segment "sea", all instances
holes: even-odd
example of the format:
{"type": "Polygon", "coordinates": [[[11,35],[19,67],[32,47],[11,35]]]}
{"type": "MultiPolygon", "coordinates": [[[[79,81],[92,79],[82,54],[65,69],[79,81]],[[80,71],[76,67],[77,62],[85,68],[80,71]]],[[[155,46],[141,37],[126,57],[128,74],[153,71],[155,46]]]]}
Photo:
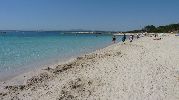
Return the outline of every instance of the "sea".
{"type": "MultiPolygon", "coordinates": [[[[44,65],[56,63],[62,61],[63,61],[88,53],[92,52],[98,49],[103,48],[112,44],[112,35],[110,34],[81,34],[83,33],[77,34],[72,33],[56,32],[17,32],[13,31],[15,32],[8,32],[0,34],[0,81],[4,81],[4,80],[30,70],[44,66],[44,65]]],[[[119,35],[117,38],[117,42],[121,42],[121,38],[119,35]]]]}

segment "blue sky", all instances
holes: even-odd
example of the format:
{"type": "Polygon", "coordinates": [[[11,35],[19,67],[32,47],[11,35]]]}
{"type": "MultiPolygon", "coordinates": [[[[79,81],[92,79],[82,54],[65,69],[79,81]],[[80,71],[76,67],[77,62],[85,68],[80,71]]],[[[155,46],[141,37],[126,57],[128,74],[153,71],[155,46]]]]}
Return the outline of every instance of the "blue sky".
{"type": "Polygon", "coordinates": [[[128,30],[139,29],[146,25],[150,24],[157,25],[162,25],[174,23],[179,23],[179,0],[0,0],[0,30],[5,29],[29,30],[61,30],[78,29],[101,30],[105,30],[124,31],[128,30]]]}

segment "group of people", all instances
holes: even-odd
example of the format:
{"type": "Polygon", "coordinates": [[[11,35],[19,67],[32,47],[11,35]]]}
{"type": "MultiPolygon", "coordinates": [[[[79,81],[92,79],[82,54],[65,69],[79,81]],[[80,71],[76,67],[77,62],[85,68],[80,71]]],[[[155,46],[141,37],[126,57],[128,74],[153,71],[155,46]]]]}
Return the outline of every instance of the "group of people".
{"type": "MultiPolygon", "coordinates": [[[[133,41],[134,37],[134,35],[130,35],[129,39],[131,43],[133,41]]],[[[126,34],[124,34],[122,38],[122,41],[125,42],[126,40],[126,34]]],[[[113,36],[112,40],[114,44],[116,41],[116,36],[113,36]]],[[[139,38],[139,34],[137,34],[136,36],[137,40],[139,38]]]]}

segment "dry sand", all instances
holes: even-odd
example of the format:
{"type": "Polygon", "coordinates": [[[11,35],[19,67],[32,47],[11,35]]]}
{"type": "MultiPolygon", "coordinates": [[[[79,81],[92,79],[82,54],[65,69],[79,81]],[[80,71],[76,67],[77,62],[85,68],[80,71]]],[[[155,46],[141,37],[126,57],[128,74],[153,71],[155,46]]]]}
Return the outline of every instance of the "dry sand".
{"type": "MultiPolygon", "coordinates": [[[[87,55],[78,58],[65,64],[59,65],[54,68],[47,68],[44,70],[42,70],[35,75],[31,75],[30,74],[31,78],[27,78],[23,77],[24,79],[21,85],[9,85],[13,83],[10,81],[1,83],[0,99],[9,100],[9,99],[32,100],[87,100],[125,100],[179,100],[179,38],[172,35],[165,36],[160,40],[155,40],[151,37],[144,37],[131,43],[127,42],[125,44],[121,43],[115,44],[87,55]]],[[[18,78],[14,79],[18,81],[18,78]]]]}

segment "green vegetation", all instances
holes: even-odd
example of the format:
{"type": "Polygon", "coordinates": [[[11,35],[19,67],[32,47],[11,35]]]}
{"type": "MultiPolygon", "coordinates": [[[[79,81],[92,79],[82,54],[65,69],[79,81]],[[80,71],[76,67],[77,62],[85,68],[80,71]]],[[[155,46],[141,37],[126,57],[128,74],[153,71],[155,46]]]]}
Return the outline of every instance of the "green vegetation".
{"type": "Polygon", "coordinates": [[[168,33],[175,32],[173,33],[179,32],[179,23],[177,24],[172,24],[164,26],[159,26],[157,27],[153,25],[149,25],[144,27],[143,29],[139,30],[127,31],[130,33],[137,33],[142,32],[155,33],[168,33]]]}

